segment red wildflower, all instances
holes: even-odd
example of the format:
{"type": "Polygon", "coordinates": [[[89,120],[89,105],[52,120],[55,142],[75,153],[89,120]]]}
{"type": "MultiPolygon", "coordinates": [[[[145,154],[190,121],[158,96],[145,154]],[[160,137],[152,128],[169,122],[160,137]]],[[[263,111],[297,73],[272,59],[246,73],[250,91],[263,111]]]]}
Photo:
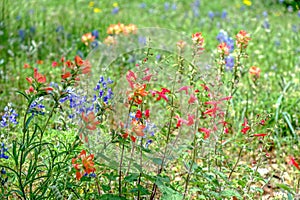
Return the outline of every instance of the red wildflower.
{"type": "Polygon", "coordinates": [[[130,139],[133,140],[131,141],[135,143],[136,141],[136,137],[132,136],[130,136],[130,139]]]}
{"type": "Polygon", "coordinates": [[[250,129],[250,125],[249,127],[248,122],[246,118],[245,117],[244,122],[242,125],[244,128],[240,131],[244,134],[246,134],[250,129]]]}
{"type": "Polygon", "coordinates": [[[76,179],[79,180],[81,179],[84,174],[89,174],[95,172],[94,164],[93,160],[95,155],[91,154],[88,156],[86,155],[86,151],[84,150],[82,150],[80,154],[75,158],[72,159],[72,164],[76,171],[76,179]]]}
{"type": "Polygon", "coordinates": [[[31,85],[28,90],[25,90],[26,94],[29,94],[35,91],[35,90],[31,85]]]}
{"type": "Polygon", "coordinates": [[[52,63],[52,67],[57,67],[58,66],[58,62],[54,61],[52,63]]]}
{"type": "Polygon", "coordinates": [[[94,130],[96,129],[96,125],[97,125],[101,122],[97,121],[95,114],[93,113],[95,112],[91,112],[87,115],[84,114],[84,112],[82,112],[82,118],[85,123],[85,127],[90,130],[94,130]]]}
{"type": "Polygon", "coordinates": [[[148,93],[146,90],[145,92],[146,86],[145,84],[142,85],[138,84],[134,84],[133,87],[133,91],[130,92],[128,96],[128,100],[131,101],[133,100],[135,103],[140,104],[142,103],[143,99],[143,97],[148,95],[148,93]]]}
{"type": "Polygon", "coordinates": [[[223,42],[219,44],[218,47],[218,52],[221,54],[225,55],[229,55],[229,49],[228,45],[224,42],[223,42]]]}
{"type": "Polygon", "coordinates": [[[150,112],[147,108],[147,111],[146,109],[144,114],[146,118],[149,118],[150,116],[150,112]]]}
{"type": "Polygon", "coordinates": [[[24,69],[29,68],[30,68],[30,65],[26,63],[23,65],[23,67],[24,69]]]}
{"type": "Polygon", "coordinates": [[[248,43],[251,39],[249,35],[246,31],[242,30],[236,35],[236,44],[238,48],[246,48],[248,45],[248,43]]]}
{"type": "Polygon", "coordinates": [[[61,75],[62,79],[66,79],[70,77],[71,77],[71,73],[69,72],[64,73],[66,74],[61,75]]]}
{"type": "Polygon", "coordinates": [[[78,66],[82,66],[84,63],[81,57],[77,55],[76,55],[74,60],[75,60],[76,65],[78,66]]]}
{"type": "Polygon", "coordinates": [[[177,121],[176,127],[178,128],[184,123],[185,124],[189,123],[187,121],[182,118],[181,119],[178,115],[174,117],[178,120],[177,121]]]}
{"type": "Polygon", "coordinates": [[[132,131],[138,136],[144,136],[143,129],[145,129],[146,126],[142,124],[142,123],[135,119],[133,119],[131,123],[132,127],[132,131]]]}
{"type": "Polygon", "coordinates": [[[170,93],[170,90],[166,89],[167,88],[162,88],[162,89],[161,93],[160,91],[153,91],[151,92],[153,97],[155,97],[157,94],[158,96],[156,99],[157,101],[161,99],[161,98],[165,100],[166,101],[168,101],[168,99],[166,95],[166,93],[170,93]]]}
{"type": "Polygon", "coordinates": [[[31,85],[33,81],[34,80],[30,77],[27,77],[26,79],[31,85]]]}
{"type": "Polygon", "coordinates": [[[192,103],[196,102],[197,98],[192,94],[191,93],[190,98],[188,101],[188,104],[192,104],[192,103]]]}
{"type": "Polygon", "coordinates": [[[142,118],[142,114],[141,110],[137,110],[135,117],[139,119],[142,118]]]}
{"type": "Polygon", "coordinates": [[[147,75],[141,79],[144,81],[148,81],[148,83],[151,79],[153,75],[154,74],[150,74],[148,75],[147,75]]]}
{"type": "Polygon", "coordinates": [[[188,119],[186,125],[189,126],[193,125],[194,123],[194,115],[192,115],[188,114],[188,119]]]}
{"type": "Polygon", "coordinates": [[[261,133],[259,134],[255,134],[252,136],[259,137],[264,137],[268,135],[265,133],[261,133]]]}
{"type": "Polygon", "coordinates": [[[192,39],[193,43],[197,45],[202,46],[204,45],[204,39],[201,32],[197,32],[197,33],[192,34],[192,39]]]}
{"type": "Polygon", "coordinates": [[[136,74],[130,70],[129,70],[126,75],[126,78],[129,84],[132,89],[134,88],[134,84],[137,78],[136,74]]]}
{"type": "Polygon", "coordinates": [[[209,138],[210,134],[210,130],[206,128],[199,128],[198,131],[204,133],[204,139],[205,139],[209,138]]]}
{"type": "Polygon", "coordinates": [[[46,81],[46,76],[39,73],[38,72],[37,68],[34,68],[34,76],[35,80],[39,83],[45,83],[46,81]]]}
{"type": "Polygon", "coordinates": [[[294,157],[290,157],[289,165],[290,164],[294,166],[299,170],[300,170],[299,164],[297,163],[294,157]]]}

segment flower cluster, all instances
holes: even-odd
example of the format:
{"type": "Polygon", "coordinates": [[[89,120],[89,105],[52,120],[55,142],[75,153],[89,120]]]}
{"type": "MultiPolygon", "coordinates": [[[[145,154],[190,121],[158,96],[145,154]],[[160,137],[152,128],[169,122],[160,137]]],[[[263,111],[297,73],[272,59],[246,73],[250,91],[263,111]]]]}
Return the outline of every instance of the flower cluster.
{"type": "Polygon", "coordinates": [[[136,25],[133,24],[125,25],[121,23],[117,23],[119,24],[112,24],[108,27],[107,32],[107,34],[111,35],[126,34],[124,35],[128,34],[132,34],[130,33],[134,34],[137,32],[137,28],[136,25]]]}
{"type": "Polygon", "coordinates": [[[44,109],[45,111],[45,106],[43,105],[43,101],[44,99],[42,95],[41,97],[40,97],[36,99],[30,104],[29,108],[28,113],[32,113],[32,115],[34,115],[38,114],[43,115],[45,114],[44,109]]]}
{"type": "Polygon", "coordinates": [[[255,81],[260,77],[261,69],[260,68],[255,66],[251,66],[249,70],[249,73],[252,77],[253,81],[255,81]]]}
{"type": "Polygon", "coordinates": [[[80,154],[75,158],[72,159],[72,164],[76,171],[76,179],[79,180],[85,175],[94,174],[95,171],[93,159],[94,159],[94,155],[92,154],[91,154],[87,156],[85,150],[82,150],[80,154]]]}
{"type": "Polygon", "coordinates": [[[31,77],[27,77],[26,79],[27,81],[30,85],[29,90],[28,88],[25,92],[28,94],[32,94],[31,93],[35,94],[39,91],[41,90],[47,92],[49,92],[53,90],[53,88],[49,87],[46,86],[46,76],[42,74],[39,73],[37,68],[34,68],[34,74],[33,78],[31,77]]]}
{"type": "Polygon", "coordinates": [[[8,104],[4,109],[5,114],[1,117],[0,126],[1,128],[9,126],[9,123],[11,123],[15,125],[19,122],[17,122],[17,117],[18,115],[14,109],[12,108],[11,104],[8,104]]]}
{"type": "Polygon", "coordinates": [[[113,82],[108,76],[107,80],[102,76],[100,76],[100,78],[94,90],[98,92],[98,97],[106,104],[108,104],[108,102],[111,98],[112,100],[113,94],[112,89],[109,87],[108,86],[114,83],[113,82]]]}

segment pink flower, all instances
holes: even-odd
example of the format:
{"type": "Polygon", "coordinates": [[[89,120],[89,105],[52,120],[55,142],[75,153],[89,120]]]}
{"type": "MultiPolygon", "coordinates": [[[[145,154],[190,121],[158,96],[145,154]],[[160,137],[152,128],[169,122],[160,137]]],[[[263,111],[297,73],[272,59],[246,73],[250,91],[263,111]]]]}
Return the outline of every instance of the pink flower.
{"type": "Polygon", "coordinates": [[[190,126],[194,124],[194,115],[192,115],[188,114],[188,119],[186,123],[187,126],[190,126]]]}
{"type": "Polygon", "coordinates": [[[197,98],[192,94],[191,93],[190,98],[188,101],[188,104],[192,104],[196,102],[197,98]]]}
{"type": "Polygon", "coordinates": [[[186,94],[188,94],[188,92],[189,86],[185,86],[181,87],[178,91],[185,91],[186,94]]]}
{"type": "Polygon", "coordinates": [[[57,67],[58,66],[58,62],[54,61],[53,63],[52,61],[52,67],[57,67]]]}
{"type": "Polygon", "coordinates": [[[178,115],[174,117],[178,120],[177,121],[176,127],[178,128],[184,123],[185,124],[189,123],[187,121],[182,118],[181,119],[178,115]]]}
{"type": "Polygon", "coordinates": [[[157,101],[161,99],[164,99],[167,103],[168,101],[168,97],[167,99],[166,93],[170,93],[170,90],[166,89],[167,88],[162,88],[162,89],[161,93],[160,91],[151,91],[153,97],[155,97],[157,95],[158,97],[156,99],[157,101]]]}
{"type": "Polygon", "coordinates": [[[129,84],[132,89],[134,88],[134,84],[137,78],[136,74],[130,70],[129,70],[126,75],[126,78],[129,84]]]}

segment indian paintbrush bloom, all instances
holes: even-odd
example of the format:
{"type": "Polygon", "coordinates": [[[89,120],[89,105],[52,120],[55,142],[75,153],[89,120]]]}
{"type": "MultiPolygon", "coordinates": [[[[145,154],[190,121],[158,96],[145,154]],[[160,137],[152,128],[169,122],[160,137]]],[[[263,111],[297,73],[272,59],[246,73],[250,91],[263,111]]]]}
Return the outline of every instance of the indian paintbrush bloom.
{"type": "Polygon", "coordinates": [[[246,134],[250,129],[250,125],[249,127],[248,122],[246,118],[245,117],[244,122],[242,125],[244,128],[240,131],[244,134],[246,134]]]}
{"type": "Polygon", "coordinates": [[[91,154],[87,156],[85,150],[82,150],[80,154],[75,158],[72,159],[72,164],[76,171],[76,179],[79,180],[86,174],[88,174],[87,175],[95,172],[94,164],[93,160],[95,155],[91,154]]]}
{"type": "Polygon", "coordinates": [[[250,36],[246,31],[242,30],[236,35],[236,46],[237,44],[238,48],[242,48],[244,49],[248,46],[248,42],[251,40],[250,36]]]}
{"type": "Polygon", "coordinates": [[[228,45],[224,42],[223,42],[219,44],[218,47],[218,52],[222,55],[229,55],[229,49],[228,45]]]}
{"type": "Polygon", "coordinates": [[[87,33],[83,35],[82,35],[81,39],[83,43],[87,46],[89,45],[89,43],[93,42],[95,40],[95,36],[92,35],[92,33],[87,33]]]}
{"type": "Polygon", "coordinates": [[[250,67],[249,71],[250,75],[254,76],[255,78],[256,79],[260,77],[260,75],[261,69],[259,67],[253,66],[251,67],[250,67]]]}

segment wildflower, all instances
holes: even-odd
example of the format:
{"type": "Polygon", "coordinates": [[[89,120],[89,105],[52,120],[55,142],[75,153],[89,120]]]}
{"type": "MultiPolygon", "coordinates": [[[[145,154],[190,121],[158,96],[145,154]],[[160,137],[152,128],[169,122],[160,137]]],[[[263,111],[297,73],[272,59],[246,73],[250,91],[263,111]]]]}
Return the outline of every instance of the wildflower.
{"type": "Polygon", "coordinates": [[[146,148],[150,147],[148,146],[154,141],[150,139],[149,141],[148,139],[145,145],[145,149],[146,148]]]}
{"type": "Polygon", "coordinates": [[[148,95],[148,92],[144,89],[146,89],[146,84],[142,84],[142,85],[137,83],[135,85],[134,83],[133,90],[129,92],[128,99],[130,101],[134,100],[133,101],[138,104],[141,104],[143,100],[143,96],[144,97],[148,95]]]}
{"type": "Polygon", "coordinates": [[[176,45],[179,50],[183,50],[186,45],[186,42],[182,40],[181,40],[177,42],[176,45]]]}
{"type": "Polygon", "coordinates": [[[45,83],[46,81],[46,76],[39,73],[38,74],[38,69],[36,68],[34,68],[34,79],[39,83],[45,83]]]}
{"type": "Polygon", "coordinates": [[[153,97],[155,97],[157,95],[159,96],[155,99],[158,101],[162,98],[163,99],[167,102],[168,102],[168,97],[167,99],[166,93],[170,93],[170,90],[166,89],[167,88],[162,88],[161,91],[151,91],[153,97]]]}
{"type": "Polygon", "coordinates": [[[141,110],[137,110],[135,117],[138,119],[141,119],[142,118],[142,114],[141,110]]]}
{"type": "Polygon", "coordinates": [[[221,16],[222,19],[226,19],[227,17],[227,11],[223,10],[221,16]]]}
{"type": "Polygon", "coordinates": [[[92,34],[93,33],[87,33],[83,35],[82,35],[81,39],[83,43],[87,46],[88,46],[90,42],[93,42],[95,38],[92,34]]]}
{"type": "Polygon", "coordinates": [[[233,69],[234,65],[234,57],[233,56],[229,56],[225,58],[225,64],[231,71],[233,69]]]}
{"type": "Polygon", "coordinates": [[[25,69],[30,68],[30,65],[26,63],[23,65],[24,70],[25,69]]]}
{"type": "Polygon", "coordinates": [[[210,11],[209,10],[208,15],[211,20],[213,20],[214,16],[215,16],[214,12],[210,11]]]}
{"type": "Polygon", "coordinates": [[[192,94],[191,93],[189,100],[188,99],[188,104],[192,104],[196,102],[197,100],[197,98],[192,94]]]}
{"type": "Polygon", "coordinates": [[[10,124],[9,123],[15,124],[14,125],[18,124],[17,119],[18,114],[16,112],[12,107],[11,104],[7,104],[9,105],[5,106],[4,110],[5,112],[3,116],[1,117],[0,126],[0,127],[4,128],[2,127],[6,127],[10,124]]]}
{"type": "Polygon", "coordinates": [[[192,115],[188,114],[188,119],[186,125],[189,126],[193,125],[194,123],[194,115],[192,115]]]}
{"type": "Polygon", "coordinates": [[[246,134],[250,129],[250,125],[249,127],[248,122],[246,118],[245,117],[244,122],[242,125],[244,128],[240,131],[244,134],[246,134]]]}
{"type": "Polygon", "coordinates": [[[181,87],[178,91],[185,91],[186,94],[188,94],[188,88],[190,88],[190,86],[185,86],[181,87]]]}
{"type": "Polygon", "coordinates": [[[251,76],[252,74],[255,78],[255,79],[259,78],[260,74],[261,71],[259,67],[253,66],[251,68],[250,66],[249,72],[251,76]]]}
{"type": "Polygon", "coordinates": [[[58,62],[54,61],[53,63],[52,61],[52,67],[57,67],[58,66],[58,62]]]}
{"type": "Polygon", "coordinates": [[[205,139],[209,138],[210,134],[210,130],[206,128],[199,128],[198,131],[204,133],[204,139],[205,139]]]}
{"type": "Polygon", "coordinates": [[[248,45],[248,43],[251,39],[249,35],[246,31],[242,30],[236,35],[236,45],[240,48],[246,48],[248,45]]]}
{"type": "Polygon", "coordinates": [[[260,134],[255,134],[252,136],[257,137],[264,137],[268,135],[265,133],[258,133],[260,134]]]}
{"type": "Polygon", "coordinates": [[[294,157],[290,157],[289,165],[290,164],[294,166],[299,170],[300,170],[300,166],[299,165],[296,161],[294,157]]]}
{"type": "Polygon", "coordinates": [[[194,44],[199,46],[202,47],[204,46],[204,39],[201,32],[197,32],[197,33],[192,34],[192,40],[194,44]]]}
{"type": "Polygon", "coordinates": [[[177,128],[182,127],[180,126],[184,123],[185,124],[189,123],[187,121],[182,118],[181,119],[178,115],[174,117],[177,119],[177,123],[176,126],[177,128]]]}
{"type": "Polygon", "coordinates": [[[99,13],[103,11],[99,8],[94,8],[93,11],[95,13],[99,13]]]}
{"type": "Polygon", "coordinates": [[[243,3],[247,6],[251,6],[252,4],[251,0],[243,0],[243,3]]]}
{"type": "Polygon", "coordinates": [[[218,52],[222,55],[229,55],[229,48],[225,42],[222,42],[222,43],[218,45],[218,52]]]}
{"type": "Polygon", "coordinates": [[[95,171],[93,159],[94,159],[94,155],[92,154],[91,153],[88,157],[86,154],[86,151],[84,150],[82,150],[80,154],[75,158],[72,159],[72,164],[76,171],[76,179],[79,180],[86,174],[94,173],[95,171]]]}
{"type": "Polygon", "coordinates": [[[3,143],[1,144],[0,153],[0,159],[3,158],[3,159],[7,159],[10,157],[6,155],[5,156],[5,152],[7,152],[7,148],[5,148],[5,144],[3,143]]]}
{"type": "Polygon", "coordinates": [[[90,130],[94,130],[96,129],[96,125],[100,124],[99,120],[98,122],[97,120],[94,112],[91,112],[86,115],[85,115],[83,111],[81,116],[83,120],[85,123],[85,128],[89,129],[90,130]]]}
{"type": "Polygon", "coordinates": [[[112,36],[107,36],[104,40],[104,42],[102,42],[108,46],[115,45],[117,43],[116,39],[112,36]]]}
{"type": "Polygon", "coordinates": [[[144,130],[146,126],[142,124],[142,123],[135,119],[134,118],[131,122],[131,126],[132,126],[131,130],[138,136],[143,136],[145,135],[143,131],[144,130]]]}

